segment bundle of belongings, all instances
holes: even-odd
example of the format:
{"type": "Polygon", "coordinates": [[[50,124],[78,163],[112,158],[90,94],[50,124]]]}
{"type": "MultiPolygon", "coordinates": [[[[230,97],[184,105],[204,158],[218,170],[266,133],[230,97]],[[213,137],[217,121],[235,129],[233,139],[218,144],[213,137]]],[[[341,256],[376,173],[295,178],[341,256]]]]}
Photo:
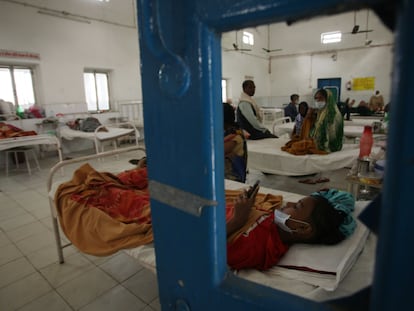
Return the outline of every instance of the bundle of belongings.
{"type": "MultiPolygon", "coordinates": [[[[93,132],[99,127],[102,125],[98,119],[93,117],[89,117],[85,119],[79,118],[69,121],[66,124],[69,128],[73,130],[77,130],[85,132],[93,132]]],[[[100,131],[108,132],[108,130],[104,127],[102,127],[97,130],[100,131]]]]}

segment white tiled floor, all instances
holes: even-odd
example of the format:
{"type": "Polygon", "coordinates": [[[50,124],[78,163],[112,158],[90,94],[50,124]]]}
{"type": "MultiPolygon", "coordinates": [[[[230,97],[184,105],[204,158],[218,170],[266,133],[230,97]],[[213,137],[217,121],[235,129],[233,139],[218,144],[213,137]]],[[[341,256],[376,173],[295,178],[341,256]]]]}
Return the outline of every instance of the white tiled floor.
{"type": "MultiPolygon", "coordinates": [[[[31,177],[22,165],[20,171],[11,171],[8,178],[5,174],[4,166],[0,166],[0,310],[89,310],[144,310],[148,311],[161,309],[158,298],[158,289],[156,276],[151,272],[143,268],[136,260],[122,252],[106,257],[96,257],[83,254],[71,246],[64,250],[65,264],[59,264],[54,240],[46,187],[46,182],[49,170],[58,159],[52,154],[48,154],[46,158],[40,160],[41,172],[33,170],[31,177]]],[[[133,168],[126,160],[143,156],[130,154],[114,158],[108,158],[101,163],[93,162],[93,166],[104,170],[109,167],[116,169],[118,165],[122,169],[133,168]]],[[[71,178],[71,169],[65,169],[65,175],[56,174],[57,181],[71,178]]]]}
{"type": "MultiPolygon", "coordinates": [[[[156,276],[138,264],[136,260],[121,252],[108,257],[96,257],[83,254],[71,246],[64,250],[65,264],[59,264],[55,246],[46,187],[46,182],[49,170],[57,160],[56,156],[48,154],[46,158],[40,160],[41,171],[33,171],[30,177],[25,170],[9,172],[9,177],[5,176],[4,167],[0,165],[0,310],[86,310],[144,310],[148,311],[161,309],[158,296],[158,286],[156,276]]],[[[297,183],[300,178],[272,175],[266,175],[256,171],[251,171],[248,176],[248,183],[252,184],[256,179],[260,179],[263,187],[272,188],[304,194],[308,194],[323,187],[335,187],[346,190],[345,176],[348,169],[341,169],[334,172],[323,173],[323,177],[331,178],[329,183],[312,185],[297,183]]],[[[143,155],[122,155],[118,159],[108,158],[101,162],[91,162],[96,169],[113,171],[132,168],[127,159],[138,158],[143,155]]],[[[65,170],[65,175],[56,174],[56,180],[67,180],[71,175],[71,170],[79,166],[77,165],[65,170]]]]}

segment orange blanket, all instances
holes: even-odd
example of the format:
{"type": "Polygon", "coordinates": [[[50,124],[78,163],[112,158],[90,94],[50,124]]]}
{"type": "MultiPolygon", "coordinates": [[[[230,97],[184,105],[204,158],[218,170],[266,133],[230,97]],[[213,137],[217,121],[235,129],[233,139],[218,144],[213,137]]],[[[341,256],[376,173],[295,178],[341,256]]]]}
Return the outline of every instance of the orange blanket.
{"type": "MultiPolygon", "coordinates": [[[[116,252],[121,249],[136,247],[153,241],[152,227],[147,174],[146,168],[127,171],[116,176],[109,173],[96,172],[88,163],[76,170],[71,180],[60,185],[55,194],[55,202],[61,227],[68,239],[81,251],[85,253],[100,256],[105,256],[116,252]]],[[[260,216],[273,210],[282,204],[282,196],[258,194],[256,198],[255,208],[252,212],[246,225],[230,237],[228,241],[233,241],[254,223],[260,216]]],[[[232,219],[234,210],[234,199],[241,192],[228,190],[226,194],[226,220],[232,219]]]]}
{"type": "Polygon", "coordinates": [[[0,122],[0,139],[6,138],[10,138],[26,136],[36,135],[38,134],[34,131],[25,131],[21,129],[10,124],[4,123],[5,122],[0,122]]]}
{"type": "Polygon", "coordinates": [[[296,135],[281,148],[282,151],[285,151],[295,155],[318,154],[324,155],[329,153],[318,149],[313,139],[309,137],[313,121],[311,118],[305,118],[303,122],[300,135],[296,135]]]}

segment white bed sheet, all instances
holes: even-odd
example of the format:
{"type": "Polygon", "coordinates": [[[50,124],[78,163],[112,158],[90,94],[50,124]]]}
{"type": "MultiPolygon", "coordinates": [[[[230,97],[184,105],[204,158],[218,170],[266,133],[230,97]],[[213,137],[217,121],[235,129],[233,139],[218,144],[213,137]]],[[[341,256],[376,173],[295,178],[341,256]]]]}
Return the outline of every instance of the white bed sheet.
{"type": "Polygon", "coordinates": [[[68,140],[72,140],[76,138],[82,138],[86,139],[95,140],[95,136],[99,141],[103,141],[110,140],[124,136],[133,133],[135,129],[127,128],[122,128],[106,127],[108,131],[107,132],[103,131],[97,132],[96,134],[93,132],[85,132],[71,129],[67,126],[63,126],[59,128],[59,133],[60,137],[68,140]]]}
{"type": "Polygon", "coordinates": [[[18,137],[12,138],[0,139],[0,151],[18,147],[30,146],[41,145],[55,145],[58,152],[59,160],[62,161],[61,147],[59,139],[56,136],[47,134],[40,134],[38,135],[34,135],[18,137]]]}
{"type": "MultiPolygon", "coordinates": [[[[361,137],[362,134],[364,130],[364,125],[368,125],[372,126],[372,123],[376,120],[370,120],[358,119],[358,120],[346,122],[344,126],[344,136],[349,137],[361,137]]],[[[294,126],[294,122],[289,122],[287,123],[281,124],[279,125],[275,125],[274,130],[274,134],[279,137],[283,136],[287,134],[290,136],[293,130],[294,126]]],[[[374,134],[374,137],[383,136],[385,135],[374,134]]]]}
{"type": "Polygon", "coordinates": [[[107,131],[98,131],[99,128],[93,132],[85,132],[77,130],[73,130],[65,125],[58,128],[59,137],[66,140],[71,141],[75,139],[84,139],[93,141],[96,153],[100,153],[104,151],[103,146],[104,142],[112,141],[113,145],[115,149],[117,148],[115,141],[119,138],[129,135],[135,134],[135,141],[138,146],[138,138],[139,134],[138,130],[134,126],[131,128],[114,127],[106,126],[107,131]]]}
{"type": "Polygon", "coordinates": [[[353,163],[359,155],[359,145],[355,144],[344,144],[342,150],[325,155],[304,155],[300,156],[291,154],[280,149],[290,138],[282,137],[277,139],[273,138],[258,140],[247,140],[248,158],[248,168],[258,170],[265,173],[293,176],[300,176],[338,169],[345,167],[351,167],[353,163]]]}
{"type": "MultiPolygon", "coordinates": [[[[372,284],[376,238],[372,236],[364,225],[358,221],[357,231],[350,238],[335,246],[323,246],[298,244],[291,247],[288,252],[279,264],[303,265],[321,270],[335,272],[331,275],[289,269],[276,266],[266,271],[250,270],[241,270],[234,273],[241,278],[266,286],[318,301],[346,296],[372,284]]],[[[156,260],[153,244],[148,244],[136,248],[125,250],[127,254],[138,260],[142,266],[156,273],[156,260]]],[[[303,197],[302,195],[265,188],[261,188],[259,192],[282,195],[284,202],[291,201],[296,201],[303,197]]],[[[248,186],[232,181],[226,180],[226,189],[240,189],[248,186]]],[[[367,203],[368,202],[357,202],[356,211],[357,215],[367,203]]]]}

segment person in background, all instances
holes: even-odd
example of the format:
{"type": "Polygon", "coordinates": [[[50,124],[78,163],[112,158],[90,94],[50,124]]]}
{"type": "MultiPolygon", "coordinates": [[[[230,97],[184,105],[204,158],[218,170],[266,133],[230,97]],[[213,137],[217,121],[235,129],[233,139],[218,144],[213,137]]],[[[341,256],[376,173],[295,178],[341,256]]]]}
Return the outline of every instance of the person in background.
{"type": "Polygon", "coordinates": [[[331,92],[328,90],[320,89],[315,93],[314,97],[317,109],[316,110],[316,117],[314,109],[309,109],[306,117],[311,124],[309,136],[314,139],[315,144],[318,149],[328,152],[334,152],[342,149],[344,132],[344,120],[336,104],[331,92]]]}
{"type": "Polygon", "coordinates": [[[259,139],[270,138],[278,138],[274,135],[262,124],[259,108],[252,96],[254,96],[256,87],[252,80],[245,80],[242,85],[243,91],[241,94],[240,100],[237,109],[237,122],[241,128],[250,134],[249,139],[255,140],[259,139]]]}
{"type": "Polygon", "coordinates": [[[375,94],[370,98],[368,105],[369,110],[375,113],[375,112],[379,112],[383,111],[384,107],[384,100],[382,95],[379,90],[376,90],[375,94]]]}
{"type": "Polygon", "coordinates": [[[244,183],[246,181],[247,163],[247,144],[242,130],[240,129],[235,121],[235,115],[234,108],[228,103],[223,103],[224,134],[225,172],[225,178],[228,179],[244,183]]]}
{"type": "Polygon", "coordinates": [[[340,101],[337,103],[339,111],[341,112],[342,116],[345,116],[347,111],[347,107],[349,103],[350,99],[349,97],[344,101],[340,101]]]}
{"type": "Polygon", "coordinates": [[[369,105],[368,103],[362,100],[359,102],[358,106],[354,107],[355,103],[355,99],[352,100],[352,101],[348,103],[348,104],[345,108],[345,118],[348,122],[349,121],[352,119],[350,117],[351,113],[355,113],[360,115],[361,116],[369,116],[373,114],[375,112],[370,110],[369,105]]]}
{"type": "Polygon", "coordinates": [[[286,117],[290,117],[291,121],[293,122],[298,114],[298,111],[297,106],[299,103],[299,95],[297,94],[292,94],[290,97],[290,102],[284,109],[284,116],[286,117]]]}
{"type": "Polygon", "coordinates": [[[307,114],[308,109],[308,105],[307,102],[304,101],[299,104],[299,112],[296,117],[295,119],[295,123],[294,128],[292,133],[292,137],[296,135],[296,136],[300,136],[303,121],[307,114]]]}

